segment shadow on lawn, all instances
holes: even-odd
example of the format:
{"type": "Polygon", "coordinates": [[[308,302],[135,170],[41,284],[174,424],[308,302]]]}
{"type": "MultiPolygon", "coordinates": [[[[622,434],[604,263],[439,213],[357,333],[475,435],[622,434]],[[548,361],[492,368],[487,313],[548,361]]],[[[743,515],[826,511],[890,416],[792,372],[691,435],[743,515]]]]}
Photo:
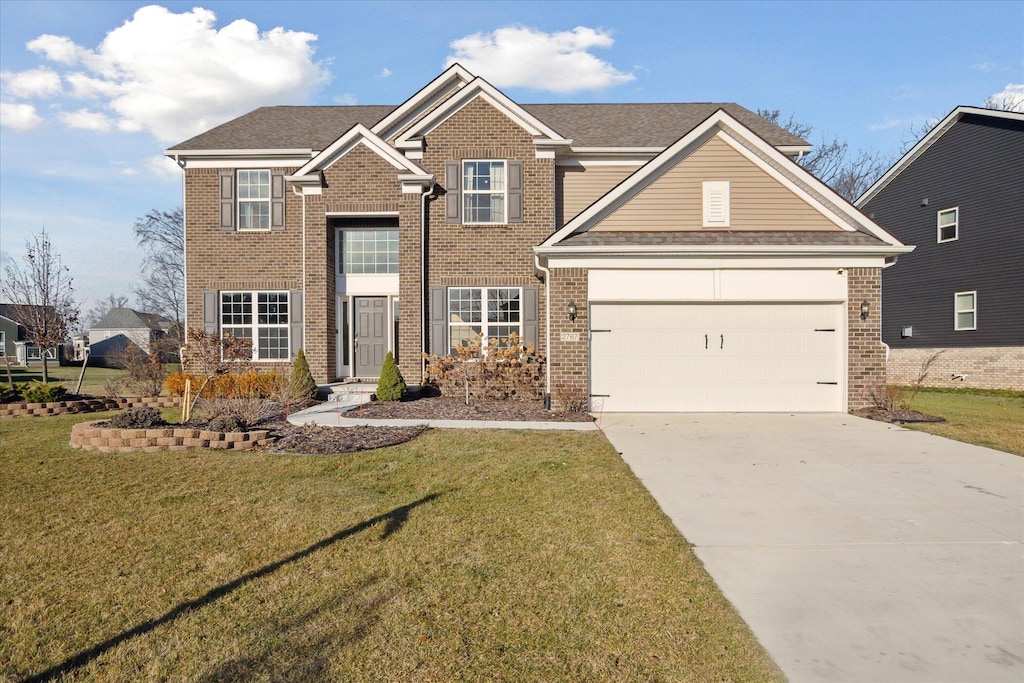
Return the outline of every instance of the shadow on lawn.
{"type": "Polygon", "coordinates": [[[381,536],[382,540],[388,538],[402,527],[413,509],[440,497],[440,493],[433,493],[409,504],[402,506],[340,531],[280,560],[264,566],[218,587],[195,599],[181,603],[160,617],[142,623],[71,657],[45,671],[24,679],[24,683],[51,680],[81,667],[99,657],[113,648],[137,636],[143,635],[192,611],[208,605],[253,581],[269,575],[281,568],[300,560],[331,545],[382,523],[386,523],[381,536]]]}

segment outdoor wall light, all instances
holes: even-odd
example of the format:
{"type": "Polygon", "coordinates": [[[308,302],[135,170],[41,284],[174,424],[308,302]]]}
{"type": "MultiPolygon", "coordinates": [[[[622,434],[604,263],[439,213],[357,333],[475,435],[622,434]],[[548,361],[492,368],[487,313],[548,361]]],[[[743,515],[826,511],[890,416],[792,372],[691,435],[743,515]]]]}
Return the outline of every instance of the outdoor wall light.
{"type": "Polygon", "coordinates": [[[861,320],[865,320],[869,317],[870,305],[868,301],[864,299],[860,306],[860,316],[861,320]]]}
{"type": "Polygon", "coordinates": [[[574,301],[575,300],[570,300],[567,306],[568,312],[568,319],[571,321],[575,321],[577,314],[577,306],[574,301]]]}

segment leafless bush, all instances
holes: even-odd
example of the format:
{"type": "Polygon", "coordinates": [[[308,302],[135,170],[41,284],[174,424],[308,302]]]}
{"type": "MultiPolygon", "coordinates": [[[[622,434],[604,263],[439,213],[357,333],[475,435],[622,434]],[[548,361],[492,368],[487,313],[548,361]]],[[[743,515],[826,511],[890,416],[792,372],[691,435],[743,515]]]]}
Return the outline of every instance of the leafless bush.
{"type": "Polygon", "coordinates": [[[279,416],[282,411],[281,405],[276,401],[270,399],[254,397],[200,399],[196,405],[196,414],[198,421],[207,422],[236,418],[250,426],[254,426],[279,416]]]}
{"type": "Polygon", "coordinates": [[[537,354],[532,344],[526,343],[514,333],[507,338],[491,339],[487,347],[482,350],[480,337],[459,347],[455,356],[426,355],[427,362],[426,381],[437,388],[442,396],[463,398],[468,406],[471,398],[490,400],[539,400],[543,394],[543,357],[537,354]]]}
{"type": "Polygon", "coordinates": [[[120,379],[118,388],[133,396],[158,396],[161,392],[167,373],[160,353],[155,351],[147,354],[133,344],[128,346],[113,356],[110,362],[115,367],[125,370],[125,374],[120,379]]]}
{"type": "Polygon", "coordinates": [[[902,409],[908,409],[924,384],[932,366],[946,350],[940,350],[927,358],[922,362],[915,380],[908,386],[890,385],[883,380],[872,384],[867,388],[868,399],[873,407],[890,412],[902,409]]]}
{"type": "Polygon", "coordinates": [[[553,389],[554,397],[557,405],[561,407],[561,411],[569,413],[585,413],[589,412],[589,398],[585,389],[578,385],[563,383],[556,385],[553,389]]]}

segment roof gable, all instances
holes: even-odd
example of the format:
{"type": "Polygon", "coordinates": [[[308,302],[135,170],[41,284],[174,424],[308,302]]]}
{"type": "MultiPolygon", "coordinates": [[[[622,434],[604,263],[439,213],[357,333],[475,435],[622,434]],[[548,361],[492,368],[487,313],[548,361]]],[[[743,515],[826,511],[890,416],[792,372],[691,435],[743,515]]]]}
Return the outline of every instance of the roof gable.
{"type": "Polygon", "coordinates": [[[730,147],[777,181],[842,231],[859,231],[881,240],[886,244],[901,247],[899,241],[854,208],[845,200],[725,111],[719,109],[698,125],[545,240],[540,247],[552,247],[574,234],[588,231],[616,212],[673,168],[692,155],[714,136],[726,142],[730,147]]]}
{"type": "Polygon", "coordinates": [[[170,319],[154,314],[140,312],[130,308],[112,308],[90,329],[137,329],[144,328],[152,330],[164,330],[174,323],[170,319]]]}
{"type": "Polygon", "coordinates": [[[854,202],[856,207],[863,207],[876,196],[908,167],[924,154],[934,144],[966,116],[975,116],[1024,122],[1024,113],[1020,113],[966,106],[958,106],[930,131],[854,202]]]}
{"type": "Polygon", "coordinates": [[[320,173],[335,163],[359,145],[363,145],[393,167],[403,181],[417,180],[432,181],[433,175],[428,173],[418,165],[391,147],[388,143],[361,124],[357,124],[349,130],[292,175],[285,178],[289,181],[301,186],[319,187],[322,183],[320,173]]]}

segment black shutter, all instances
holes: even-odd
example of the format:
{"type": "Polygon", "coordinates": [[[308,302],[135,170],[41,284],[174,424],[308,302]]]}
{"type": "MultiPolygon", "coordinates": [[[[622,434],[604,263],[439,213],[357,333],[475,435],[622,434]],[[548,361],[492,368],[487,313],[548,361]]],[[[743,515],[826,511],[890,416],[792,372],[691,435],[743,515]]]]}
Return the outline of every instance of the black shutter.
{"type": "Polygon", "coordinates": [[[533,345],[535,349],[539,350],[539,291],[537,287],[523,287],[523,340],[527,343],[533,345]]]}
{"type": "Polygon", "coordinates": [[[271,171],[271,220],[270,229],[273,231],[280,231],[285,229],[285,183],[283,171],[271,171]]]}
{"type": "Polygon", "coordinates": [[[234,187],[235,175],[234,171],[221,171],[219,174],[219,200],[220,206],[219,229],[227,231],[233,231],[235,227],[235,200],[234,187]]]}
{"type": "Polygon", "coordinates": [[[203,329],[208,334],[217,334],[219,326],[219,311],[218,290],[203,290],[203,329]]]}
{"type": "Polygon", "coordinates": [[[294,359],[299,349],[303,348],[303,290],[291,290],[289,293],[289,310],[290,340],[291,344],[290,351],[290,358],[294,359]]]}
{"type": "Polygon", "coordinates": [[[508,161],[508,223],[519,223],[523,222],[523,163],[520,161],[508,161]]]}
{"type": "Polygon", "coordinates": [[[447,292],[445,287],[430,287],[430,309],[429,313],[430,327],[429,352],[434,355],[447,356],[450,350],[447,331],[447,292]]]}
{"type": "Polygon", "coordinates": [[[446,162],[445,166],[446,172],[444,189],[446,193],[445,198],[445,223],[461,223],[461,194],[460,190],[461,182],[461,163],[457,162],[446,162]]]}

